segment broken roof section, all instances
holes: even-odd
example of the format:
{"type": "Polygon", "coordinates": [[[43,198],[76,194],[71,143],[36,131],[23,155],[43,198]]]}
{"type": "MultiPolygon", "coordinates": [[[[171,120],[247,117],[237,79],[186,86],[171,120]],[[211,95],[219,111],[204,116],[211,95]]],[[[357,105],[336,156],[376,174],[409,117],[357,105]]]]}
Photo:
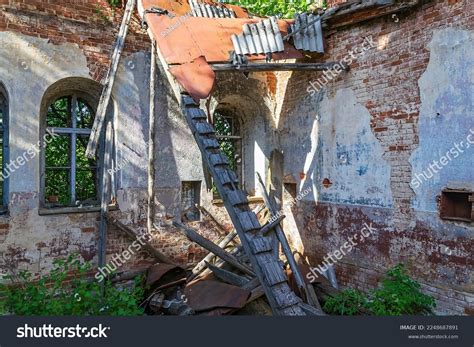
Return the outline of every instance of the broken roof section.
{"type": "MultiPolygon", "coordinates": [[[[231,54],[235,49],[232,39],[233,35],[237,36],[242,34],[244,25],[251,25],[261,22],[262,18],[249,18],[249,14],[242,7],[214,3],[208,1],[204,2],[207,8],[223,7],[235,14],[235,18],[221,17],[201,17],[196,11],[195,6],[191,7],[187,0],[178,1],[166,0],[139,0],[139,13],[146,21],[152,34],[155,39],[162,58],[168,66],[169,70],[182,86],[195,100],[207,98],[212,90],[215,80],[215,74],[209,64],[229,62],[231,54]],[[156,14],[157,9],[167,11],[167,14],[156,14]]],[[[288,42],[284,42],[283,51],[272,53],[272,59],[279,60],[303,58],[302,54],[288,42]]],[[[276,24],[282,36],[288,34],[289,26],[292,21],[278,20],[276,24]]],[[[265,60],[266,56],[262,54],[254,54],[247,56],[247,60],[254,61],[265,60]]],[[[219,10],[214,9],[214,13],[219,14],[219,10]]]]}

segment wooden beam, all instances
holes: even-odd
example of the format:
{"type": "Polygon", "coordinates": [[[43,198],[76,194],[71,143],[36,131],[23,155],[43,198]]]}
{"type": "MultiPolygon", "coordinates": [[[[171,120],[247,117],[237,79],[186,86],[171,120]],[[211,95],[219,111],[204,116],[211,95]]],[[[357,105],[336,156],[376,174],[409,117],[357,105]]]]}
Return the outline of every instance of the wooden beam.
{"type": "Polygon", "coordinates": [[[113,146],[113,132],[112,123],[110,120],[107,125],[106,132],[104,154],[102,162],[102,181],[100,221],[99,230],[98,263],[99,267],[104,267],[106,262],[106,251],[107,217],[109,204],[111,196],[110,187],[111,178],[108,170],[111,166],[111,162],[113,146]]]}
{"type": "Polygon", "coordinates": [[[393,0],[372,0],[368,1],[360,0],[356,0],[352,1],[349,1],[338,6],[330,9],[321,15],[322,25],[323,29],[330,30],[357,24],[363,22],[391,14],[393,14],[415,6],[419,4],[420,0],[397,1],[393,0]]]}
{"type": "MultiPolygon", "coordinates": [[[[145,250],[147,251],[154,257],[159,261],[164,263],[173,264],[173,261],[166,256],[155,248],[150,242],[146,240],[141,240],[143,241],[145,250]]],[[[109,223],[115,226],[121,231],[123,232],[131,238],[136,239],[140,236],[134,231],[130,228],[114,218],[109,216],[107,219],[109,223]]]]}
{"type": "Polygon", "coordinates": [[[149,121],[148,156],[148,196],[147,219],[147,228],[149,232],[153,229],[153,224],[155,208],[155,193],[154,189],[155,175],[155,99],[156,77],[157,62],[156,55],[156,41],[152,38],[151,53],[150,85],[150,98],[149,121]]]}
{"type": "Polygon", "coordinates": [[[242,65],[236,66],[232,64],[228,63],[224,64],[211,64],[211,68],[216,72],[224,72],[228,71],[239,72],[253,72],[276,71],[322,71],[335,68],[336,66],[340,66],[342,69],[347,70],[350,68],[346,65],[341,66],[340,62],[329,62],[327,63],[250,63],[246,65],[242,65]]]}
{"type": "Polygon", "coordinates": [[[86,151],[86,156],[89,158],[94,158],[97,151],[99,141],[105,119],[108,106],[109,105],[118,67],[120,60],[132,15],[137,0],[128,0],[122,21],[118,37],[115,43],[110,65],[100,99],[90,137],[86,151]]]}
{"type": "Polygon", "coordinates": [[[223,269],[220,268],[209,263],[206,263],[207,266],[217,278],[226,283],[237,286],[241,287],[248,283],[250,281],[249,280],[242,276],[236,274],[230,271],[223,269]]]}
{"type": "MultiPolygon", "coordinates": [[[[207,267],[206,263],[210,262],[216,256],[211,252],[193,268],[192,273],[188,278],[188,282],[192,281],[195,278],[207,267]]],[[[219,242],[218,246],[223,249],[233,240],[234,240],[238,233],[234,231],[230,233],[220,242],[219,242]]]]}
{"type": "Polygon", "coordinates": [[[263,235],[266,236],[266,234],[275,229],[276,226],[279,225],[284,220],[286,216],[284,215],[282,215],[272,222],[267,224],[260,230],[263,235]]]}
{"type": "MultiPolygon", "coordinates": [[[[318,309],[321,309],[319,302],[314,294],[313,296],[314,291],[311,291],[306,284],[294,257],[287,239],[280,225],[278,223],[274,228],[276,234],[281,244],[282,249],[289,264],[296,281],[297,285],[301,293],[306,297],[302,299],[304,299],[309,303],[314,306],[318,309]]],[[[262,179],[259,173],[257,173],[258,178],[261,188],[264,200],[267,206],[270,211],[272,216],[276,216],[277,212],[272,201],[271,201],[264,184],[262,179]]]]}
{"type": "Polygon", "coordinates": [[[213,253],[220,258],[233,266],[244,273],[252,276],[256,276],[255,275],[251,268],[239,262],[236,257],[227,252],[212,242],[202,236],[194,230],[181,224],[177,222],[173,222],[173,225],[183,232],[190,240],[196,243],[207,250],[213,253]]]}

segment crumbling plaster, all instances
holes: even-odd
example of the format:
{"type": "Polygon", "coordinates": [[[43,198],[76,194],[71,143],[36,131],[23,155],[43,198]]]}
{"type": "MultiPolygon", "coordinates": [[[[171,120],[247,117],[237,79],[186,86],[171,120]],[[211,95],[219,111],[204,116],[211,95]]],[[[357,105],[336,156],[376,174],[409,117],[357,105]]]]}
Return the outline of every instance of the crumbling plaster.
{"type": "MultiPolygon", "coordinates": [[[[8,268],[28,269],[35,273],[46,271],[51,268],[53,259],[78,251],[85,260],[94,260],[96,252],[97,232],[97,213],[64,214],[49,216],[39,216],[40,155],[36,155],[24,165],[12,172],[9,178],[9,199],[8,214],[0,216],[0,223],[7,225],[7,233],[0,241],[0,273],[6,272],[8,268]]],[[[98,84],[91,80],[86,59],[82,51],[77,45],[67,43],[59,45],[50,44],[47,39],[41,39],[10,32],[0,32],[0,80],[8,93],[10,141],[9,146],[9,159],[14,160],[24,154],[32,145],[37,143],[41,137],[40,124],[41,105],[47,91],[53,90],[58,81],[65,81],[69,78],[87,80],[92,84],[98,84]]],[[[136,53],[122,63],[118,75],[120,86],[114,90],[113,99],[120,102],[114,102],[115,114],[121,124],[136,124],[141,122],[142,110],[147,109],[147,101],[141,99],[139,90],[146,90],[145,69],[133,71],[127,63],[132,59],[138,68],[145,58],[143,53],[136,53]],[[126,74],[143,74],[131,79],[126,74]]],[[[130,137],[130,131],[125,133],[119,129],[116,133],[116,143],[128,141],[143,141],[144,135],[140,137],[130,137]]],[[[125,169],[121,177],[124,189],[134,184],[126,184],[132,179],[142,174],[125,169]]],[[[145,174],[141,181],[147,180],[145,174]]]]}
{"type": "Polygon", "coordinates": [[[412,202],[413,207],[418,211],[438,212],[438,203],[437,199],[442,189],[447,188],[474,190],[474,171],[472,165],[474,154],[474,109],[473,105],[474,85],[474,35],[472,31],[450,28],[434,31],[432,39],[428,47],[430,54],[430,60],[426,69],[419,81],[421,104],[418,126],[419,132],[419,147],[413,152],[410,160],[412,167],[412,182],[411,186],[416,195],[412,202]],[[448,153],[451,161],[440,163],[440,158],[448,153]],[[437,165],[430,166],[434,161],[438,161],[437,165]]]}

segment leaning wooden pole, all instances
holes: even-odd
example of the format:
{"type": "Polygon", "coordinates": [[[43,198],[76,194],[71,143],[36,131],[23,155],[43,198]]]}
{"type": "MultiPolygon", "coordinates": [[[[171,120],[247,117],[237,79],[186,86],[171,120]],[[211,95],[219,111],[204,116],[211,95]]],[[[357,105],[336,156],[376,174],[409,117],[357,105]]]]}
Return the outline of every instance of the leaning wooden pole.
{"type": "Polygon", "coordinates": [[[102,92],[97,109],[96,115],[86,151],[86,155],[89,159],[95,157],[97,150],[100,137],[105,119],[108,106],[109,105],[116,76],[124,45],[132,15],[136,4],[136,0],[128,0],[118,36],[114,48],[109,69],[107,74],[102,92]]]}
{"type": "MultiPolygon", "coordinates": [[[[302,275],[294,257],[287,239],[279,223],[273,228],[277,237],[281,244],[282,249],[289,264],[301,294],[306,297],[302,298],[315,307],[319,309],[321,308],[318,300],[315,294],[312,290],[311,284],[307,286],[302,275]]],[[[264,200],[272,216],[274,219],[278,212],[275,208],[273,202],[270,198],[266,190],[266,188],[261,177],[259,173],[257,173],[258,178],[261,188],[264,200]]]]}
{"type": "Polygon", "coordinates": [[[111,185],[111,175],[108,170],[111,168],[111,164],[113,145],[113,133],[112,122],[109,120],[106,130],[105,147],[103,159],[102,178],[101,204],[99,234],[99,250],[98,259],[99,267],[104,267],[106,262],[106,250],[107,228],[107,216],[111,195],[110,191],[111,185]]]}
{"type": "Polygon", "coordinates": [[[156,42],[153,38],[151,48],[151,58],[150,81],[150,98],[149,121],[148,157],[148,199],[147,222],[147,226],[149,233],[153,229],[153,225],[155,210],[155,193],[154,189],[155,175],[155,103],[156,81],[157,58],[156,55],[156,42]]]}

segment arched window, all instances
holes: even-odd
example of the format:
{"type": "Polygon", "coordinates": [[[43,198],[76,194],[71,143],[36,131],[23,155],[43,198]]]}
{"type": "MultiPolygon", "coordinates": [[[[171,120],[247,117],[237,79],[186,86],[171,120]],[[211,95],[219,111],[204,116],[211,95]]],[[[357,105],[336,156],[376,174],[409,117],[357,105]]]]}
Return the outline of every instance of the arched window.
{"type": "Polygon", "coordinates": [[[51,207],[91,206],[98,204],[98,195],[99,189],[98,181],[99,171],[96,158],[92,159],[87,158],[85,153],[94,120],[95,112],[85,99],[75,93],[58,98],[48,106],[46,117],[46,133],[44,141],[44,206],[51,207]]]}
{"type": "Polygon", "coordinates": [[[8,203],[8,178],[9,174],[5,170],[6,165],[8,161],[8,147],[9,143],[8,134],[8,104],[7,93],[0,83],[0,167],[1,165],[0,172],[1,172],[0,179],[0,212],[6,211],[8,203]]]}

